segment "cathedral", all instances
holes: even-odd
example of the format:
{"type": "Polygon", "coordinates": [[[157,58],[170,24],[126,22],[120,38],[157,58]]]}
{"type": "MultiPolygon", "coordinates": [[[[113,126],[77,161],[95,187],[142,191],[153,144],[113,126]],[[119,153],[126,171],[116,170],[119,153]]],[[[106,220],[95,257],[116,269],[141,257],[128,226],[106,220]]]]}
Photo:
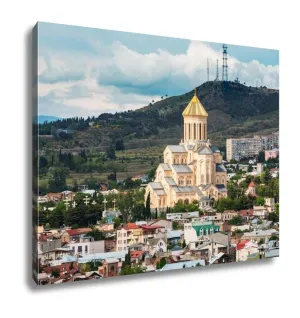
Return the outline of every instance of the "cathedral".
{"type": "Polygon", "coordinates": [[[174,207],[176,203],[180,200],[187,204],[197,201],[201,207],[205,201],[205,205],[210,205],[221,197],[227,197],[227,173],[226,169],[222,163],[222,155],[219,149],[215,146],[211,145],[207,135],[207,124],[208,114],[198,98],[195,91],[194,96],[183,112],[184,124],[184,139],[177,145],[167,145],[163,153],[164,162],[158,165],[155,176],[155,181],[148,184],[146,188],[145,201],[150,193],[150,205],[151,209],[163,210],[168,207],[174,207]]]}

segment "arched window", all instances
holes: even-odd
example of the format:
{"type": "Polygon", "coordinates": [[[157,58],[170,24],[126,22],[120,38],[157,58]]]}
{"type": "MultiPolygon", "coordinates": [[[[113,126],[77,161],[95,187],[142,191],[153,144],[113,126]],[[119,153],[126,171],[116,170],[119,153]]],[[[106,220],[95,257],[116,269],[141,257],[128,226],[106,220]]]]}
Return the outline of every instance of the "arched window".
{"type": "Polygon", "coordinates": [[[192,139],[196,139],[196,123],[194,123],[194,138],[192,139]]]}
{"type": "Polygon", "coordinates": [[[174,158],[174,164],[178,164],[179,162],[179,158],[180,157],[176,156],[174,158]]]}
{"type": "Polygon", "coordinates": [[[185,199],[184,202],[185,204],[189,204],[189,200],[187,199],[185,199]]]}
{"type": "Polygon", "coordinates": [[[183,186],[184,184],[184,179],[185,178],[181,177],[179,179],[179,185],[183,186]]]}
{"type": "Polygon", "coordinates": [[[201,184],[205,183],[204,182],[204,174],[202,174],[201,177],[201,184]]]}
{"type": "Polygon", "coordinates": [[[192,181],[191,177],[188,177],[186,180],[186,184],[189,185],[193,184],[192,183],[192,181]]]}
{"type": "Polygon", "coordinates": [[[199,134],[200,140],[203,140],[202,131],[201,133],[202,126],[201,122],[199,126],[200,127],[199,130],[199,134]]]}

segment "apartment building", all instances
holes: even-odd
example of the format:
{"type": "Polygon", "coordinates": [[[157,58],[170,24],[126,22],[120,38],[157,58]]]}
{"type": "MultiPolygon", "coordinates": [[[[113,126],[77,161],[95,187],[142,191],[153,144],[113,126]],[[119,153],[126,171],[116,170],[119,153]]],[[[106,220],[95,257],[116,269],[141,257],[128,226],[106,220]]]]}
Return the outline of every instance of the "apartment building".
{"type": "Polygon", "coordinates": [[[262,148],[261,138],[240,138],[238,139],[227,139],[226,142],[226,149],[227,161],[233,160],[237,160],[238,161],[243,158],[248,158],[253,157],[258,155],[262,148]]]}
{"type": "Polygon", "coordinates": [[[227,161],[234,160],[238,161],[242,158],[247,158],[254,157],[258,155],[260,151],[276,149],[280,148],[279,147],[279,132],[275,132],[268,135],[256,135],[252,138],[246,138],[226,139],[226,147],[227,161]]]}

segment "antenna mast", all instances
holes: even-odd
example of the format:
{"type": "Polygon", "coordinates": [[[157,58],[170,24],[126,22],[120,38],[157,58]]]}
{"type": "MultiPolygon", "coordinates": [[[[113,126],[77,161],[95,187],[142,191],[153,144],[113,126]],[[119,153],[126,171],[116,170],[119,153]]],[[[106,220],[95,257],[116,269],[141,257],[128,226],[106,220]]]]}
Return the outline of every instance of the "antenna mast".
{"type": "Polygon", "coordinates": [[[223,68],[222,77],[222,81],[228,81],[228,71],[227,58],[228,60],[227,53],[227,45],[225,44],[223,44],[223,68]]]}
{"type": "Polygon", "coordinates": [[[207,81],[209,81],[209,60],[207,57],[207,81]]]}
{"type": "Polygon", "coordinates": [[[216,73],[216,77],[215,81],[219,81],[219,73],[218,62],[218,58],[217,60],[216,73]]]}

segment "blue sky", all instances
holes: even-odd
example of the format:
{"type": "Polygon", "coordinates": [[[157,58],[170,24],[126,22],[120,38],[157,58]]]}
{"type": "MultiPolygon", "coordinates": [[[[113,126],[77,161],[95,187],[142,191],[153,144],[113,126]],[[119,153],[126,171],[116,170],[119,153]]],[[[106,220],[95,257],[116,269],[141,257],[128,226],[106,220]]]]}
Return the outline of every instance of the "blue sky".
{"type": "MultiPolygon", "coordinates": [[[[196,41],[124,32],[97,29],[46,23],[39,23],[38,73],[39,93],[39,114],[63,117],[98,115],[103,112],[116,112],[143,107],[153,100],[159,100],[161,95],[178,95],[186,92],[206,81],[206,69],[207,57],[210,62],[210,80],[214,80],[216,69],[216,60],[219,59],[219,72],[221,76],[222,52],[222,44],[196,41]]],[[[272,88],[278,88],[279,82],[279,52],[275,50],[248,47],[228,44],[228,65],[229,79],[233,80],[238,73],[241,81],[253,86],[258,82],[272,88]]]]}

